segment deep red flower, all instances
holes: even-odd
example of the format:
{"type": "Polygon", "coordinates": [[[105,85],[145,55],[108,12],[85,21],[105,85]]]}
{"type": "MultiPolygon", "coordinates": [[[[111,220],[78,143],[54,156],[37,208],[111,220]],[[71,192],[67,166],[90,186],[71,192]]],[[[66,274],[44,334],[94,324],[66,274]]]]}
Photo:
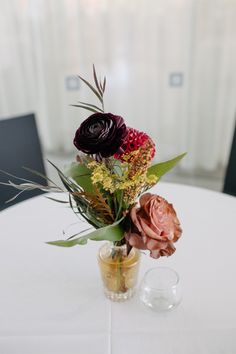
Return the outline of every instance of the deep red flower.
{"type": "Polygon", "coordinates": [[[87,154],[95,155],[97,159],[109,157],[120,151],[121,146],[122,145],[127,134],[127,128],[122,117],[114,115],[110,113],[95,113],[90,116],[84,121],[82,123],[76,132],[74,140],[74,144],[77,148],[79,150],[87,154]]]}
{"type": "Polygon", "coordinates": [[[124,160],[125,155],[127,155],[145,145],[147,141],[151,142],[151,148],[150,152],[151,154],[151,158],[153,158],[155,154],[155,145],[151,138],[145,133],[137,130],[133,128],[128,127],[127,130],[127,134],[121,147],[121,151],[122,149],[124,151],[120,153],[116,153],[114,156],[115,158],[120,160],[124,160]]]}

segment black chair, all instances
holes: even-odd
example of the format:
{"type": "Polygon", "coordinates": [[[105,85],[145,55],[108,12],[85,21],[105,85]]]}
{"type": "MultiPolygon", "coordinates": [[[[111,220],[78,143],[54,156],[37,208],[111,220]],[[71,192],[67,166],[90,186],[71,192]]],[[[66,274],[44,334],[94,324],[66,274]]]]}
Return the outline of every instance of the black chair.
{"type": "Polygon", "coordinates": [[[224,183],[223,193],[229,194],[233,196],[236,196],[236,124],[233,138],[231,150],[227,168],[226,171],[224,183]]]}
{"type": "MultiPolygon", "coordinates": [[[[0,120],[0,169],[16,176],[30,180],[42,184],[47,184],[45,180],[42,177],[34,175],[28,171],[22,168],[23,166],[37,171],[45,175],[45,171],[37,128],[34,114],[27,115],[13,118],[0,120]]],[[[19,195],[16,199],[8,203],[5,202],[15,196],[19,191],[12,187],[0,184],[0,210],[7,208],[9,206],[32,197],[44,193],[39,190],[25,191],[19,195]]],[[[11,180],[18,184],[24,182],[13,178],[4,174],[5,173],[0,172],[0,182],[7,182],[11,180]]]]}

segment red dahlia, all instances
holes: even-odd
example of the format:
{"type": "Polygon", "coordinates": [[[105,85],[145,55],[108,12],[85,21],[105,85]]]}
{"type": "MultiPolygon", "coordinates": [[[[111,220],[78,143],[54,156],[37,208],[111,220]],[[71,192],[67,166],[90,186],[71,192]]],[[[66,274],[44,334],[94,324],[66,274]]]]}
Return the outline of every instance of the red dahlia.
{"type": "Polygon", "coordinates": [[[151,158],[153,158],[155,154],[155,145],[152,140],[146,133],[142,132],[139,131],[133,128],[127,127],[128,132],[125,138],[120,150],[123,152],[119,153],[116,153],[114,156],[115,158],[120,160],[124,160],[124,156],[129,154],[137,150],[141,147],[144,147],[147,142],[151,143],[151,158]]]}

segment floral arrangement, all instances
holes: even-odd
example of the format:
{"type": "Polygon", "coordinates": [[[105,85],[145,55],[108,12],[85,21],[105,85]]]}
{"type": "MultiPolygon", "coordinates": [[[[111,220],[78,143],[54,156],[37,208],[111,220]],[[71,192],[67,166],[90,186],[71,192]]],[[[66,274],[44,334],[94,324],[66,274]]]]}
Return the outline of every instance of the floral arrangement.
{"type": "MultiPolygon", "coordinates": [[[[126,244],[128,254],[133,247],[150,251],[150,256],[157,259],[162,256],[170,256],[175,250],[174,243],[180,238],[182,231],[175,210],[163,197],[147,192],[152,187],[159,181],[161,177],[179,162],[185,154],[180,155],[171,160],[152,165],[152,161],[156,151],[155,145],[150,136],[131,127],[127,127],[123,118],[117,115],[105,112],[104,105],[104,94],[106,86],[106,77],[103,81],[98,80],[95,68],[93,65],[93,75],[94,81],[93,85],[81,77],[79,77],[92,91],[99,101],[99,105],[82,102],[72,106],[83,108],[93,113],[82,122],[75,134],[74,144],[78,151],[77,159],[63,172],[50,162],[56,169],[63,185],[62,187],[45,177],[49,184],[44,186],[29,182],[18,184],[9,181],[10,185],[21,191],[37,188],[47,191],[68,193],[68,203],[76,215],[80,216],[90,224],[93,230],[89,232],[80,232],[64,240],[49,241],[48,244],[65,247],[69,247],[86,244],[89,239],[97,241],[108,240],[119,246],[126,244]]],[[[59,202],[66,202],[54,198],[48,197],[59,202]]],[[[36,175],[37,171],[29,170],[36,175]]]]}

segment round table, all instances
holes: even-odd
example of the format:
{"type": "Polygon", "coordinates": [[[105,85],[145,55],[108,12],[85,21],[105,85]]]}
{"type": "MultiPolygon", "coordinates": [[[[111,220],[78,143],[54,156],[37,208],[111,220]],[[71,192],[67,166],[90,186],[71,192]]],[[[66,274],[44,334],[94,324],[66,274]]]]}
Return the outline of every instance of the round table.
{"type": "MultiPolygon", "coordinates": [[[[0,212],[0,233],[1,237],[0,260],[0,354],[48,354],[107,354],[144,354],[175,354],[236,353],[236,234],[235,230],[236,210],[236,198],[211,191],[188,186],[166,183],[160,183],[152,190],[173,203],[184,230],[182,237],[176,244],[177,251],[172,257],[155,260],[143,254],[139,280],[147,269],[158,265],[171,267],[179,273],[183,292],[183,300],[178,308],[168,313],[157,313],[144,306],[137,296],[124,303],[112,303],[104,297],[97,261],[97,252],[102,243],[91,241],[85,246],[78,246],[68,249],[48,245],[44,242],[62,238],[62,231],[78,220],[70,209],[63,204],[55,203],[43,196],[36,197],[0,212]]],[[[73,227],[87,227],[84,223],[80,222],[73,227]]]]}

